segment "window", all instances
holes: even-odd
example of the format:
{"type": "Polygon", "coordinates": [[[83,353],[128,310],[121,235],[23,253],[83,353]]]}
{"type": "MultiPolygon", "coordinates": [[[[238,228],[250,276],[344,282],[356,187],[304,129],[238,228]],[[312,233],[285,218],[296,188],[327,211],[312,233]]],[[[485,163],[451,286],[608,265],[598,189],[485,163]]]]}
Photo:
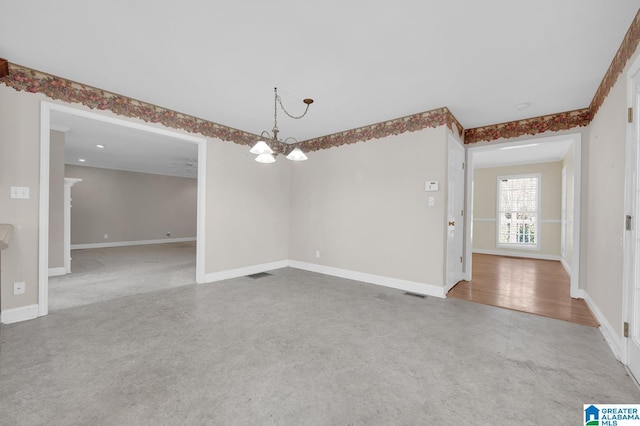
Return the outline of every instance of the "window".
{"type": "Polygon", "coordinates": [[[498,195],[497,246],[515,248],[537,248],[539,242],[538,225],[539,187],[540,175],[528,175],[526,176],[516,176],[498,177],[498,195]]]}

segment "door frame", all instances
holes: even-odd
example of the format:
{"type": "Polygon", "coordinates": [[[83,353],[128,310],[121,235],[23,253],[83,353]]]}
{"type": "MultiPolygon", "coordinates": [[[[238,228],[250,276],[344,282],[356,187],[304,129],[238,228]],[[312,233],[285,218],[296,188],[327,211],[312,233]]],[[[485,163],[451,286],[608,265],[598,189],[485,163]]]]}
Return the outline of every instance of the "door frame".
{"type": "MultiPolygon", "coordinates": [[[[448,134],[447,149],[448,154],[447,165],[447,206],[446,219],[448,223],[450,217],[449,204],[449,182],[451,175],[451,165],[449,159],[451,157],[452,146],[456,146],[462,150],[462,162],[466,164],[466,150],[464,144],[450,133],[448,134]]],[[[445,294],[458,283],[456,282],[450,284],[449,279],[450,263],[452,260],[449,255],[449,227],[445,223],[445,260],[445,269],[444,273],[445,279],[445,287],[444,292],[445,294]]],[[[464,267],[466,228],[465,218],[463,215],[460,225],[460,230],[456,229],[462,239],[462,246],[460,255],[464,258],[461,266],[461,273],[458,280],[465,280],[465,267],[464,267]]],[[[466,167],[462,166],[462,187],[460,188],[462,200],[462,209],[466,212],[465,200],[466,180],[466,167]]]]}
{"type": "MultiPolygon", "coordinates": [[[[479,152],[493,150],[509,146],[517,146],[530,144],[534,141],[539,144],[552,143],[562,140],[571,140],[571,145],[573,150],[574,162],[573,207],[573,246],[570,279],[570,297],[575,298],[583,298],[580,288],[580,267],[581,195],[581,155],[582,133],[568,133],[562,135],[545,137],[521,139],[513,142],[483,143],[467,147],[466,172],[467,177],[466,186],[465,229],[468,230],[465,235],[465,254],[464,279],[468,281],[472,280],[472,257],[473,223],[474,161],[474,155],[479,152]]],[[[525,161],[519,164],[526,164],[525,161]]]]}
{"type": "Polygon", "coordinates": [[[111,124],[174,138],[185,142],[198,144],[197,208],[196,274],[196,283],[205,283],[205,256],[206,178],[207,140],[203,137],[195,136],[164,128],[115,117],[106,113],[99,113],[47,101],[41,101],[40,114],[40,166],[39,217],[38,316],[48,315],[49,293],[48,269],[49,257],[48,249],[49,241],[49,191],[51,111],[56,111],[111,124]]]}
{"type": "MultiPolygon", "coordinates": [[[[638,189],[638,174],[640,167],[640,148],[635,141],[633,128],[639,116],[640,111],[634,111],[634,122],[626,125],[625,197],[624,202],[625,215],[632,215],[632,228],[630,232],[624,231],[623,246],[623,278],[622,301],[622,322],[628,322],[631,329],[639,325],[634,323],[632,316],[634,315],[633,296],[635,282],[638,278],[639,253],[635,253],[635,242],[638,237],[638,219],[640,219],[640,204],[636,197],[638,189]]],[[[627,107],[632,107],[634,102],[634,94],[633,79],[640,71],[640,56],[632,64],[627,73],[627,107]]],[[[621,337],[623,347],[619,354],[622,364],[629,365],[629,354],[631,349],[630,338],[621,337]]]]}

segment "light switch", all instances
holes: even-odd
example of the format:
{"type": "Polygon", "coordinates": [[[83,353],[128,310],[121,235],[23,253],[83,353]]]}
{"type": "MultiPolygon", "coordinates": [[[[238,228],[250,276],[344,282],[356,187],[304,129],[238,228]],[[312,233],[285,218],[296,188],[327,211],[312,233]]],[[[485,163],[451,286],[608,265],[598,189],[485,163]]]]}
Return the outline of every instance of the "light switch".
{"type": "Polygon", "coordinates": [[[12,186],[11,189],[11,198],[18,199],[28,199],[30,198],[29,193],[29,187],[22,187],[12,186]]]}
{"type": "Polygon", "coordinates": [[[435,206],[435,198],[434,196],[430,196],[429,198],[428,196],[428,206],[435,206]]]}

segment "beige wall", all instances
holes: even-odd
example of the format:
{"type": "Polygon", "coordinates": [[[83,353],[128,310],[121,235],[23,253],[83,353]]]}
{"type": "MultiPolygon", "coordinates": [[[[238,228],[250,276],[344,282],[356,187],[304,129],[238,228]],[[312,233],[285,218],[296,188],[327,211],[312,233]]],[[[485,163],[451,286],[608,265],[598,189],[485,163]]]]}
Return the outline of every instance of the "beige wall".
{"type": "Polygon", "coordinates": [[[72,187],[73,206],[71,210],[71,244],[88,244],[167,239],[166,233],[171,232],[171,238],[181,238],[196,237],[197,179],[141,173],[70,165],[66,165],[65,177],[83,179],[72,187]],[[108,234],[108,238],[104,239],[104,234],[108,234]]]}
{"type": "Polygon", "coordinates": [[[310,153],[308,162],[291,165],[291,232],[290,247],[291,259],[316,264],[439,286],[444,286],[444,229],[447,201],[447,127],[434,128],[310,153]],[[426,180],[439,180],[440,191],[428,193],[423,190],[426,180]],[[434,208],[427,205],[427,195],[433,195],[436,202],[434,208]],[[316,258],[315,252],[320,250],[320,258],[316,258]]]}
{"type": "Polygon", "coordinates": [[[593,120],[590,127],[590,137],[586,140],[588,148],[588,155],[583,174],[588,176],[589,181],[584,208],[588,211],[587,230],[581,235],[584,252],[581,262],[585,269],[584,279],[586,291],[619,336],[622,337],[623,309],[623,268],[624,206],[627,99],[627,88],[626,73],[631,63],[639,56],[639,49],[622,73],[593,120]]]}
{"type": "MultiPolygon", "coordinates": [[[[287,163],[280,156],[277,163],[271,166],[256,163],[246,147],[213,139],[207,140],[209,166],[207,171],[206,196],[207,210],[205,236],[205,273],[250,266],[288,258],[288,254],[289,192],[287,163]]],[[[0,222],[16,225],[9,248],[2,251],[1,310],[16,308],[38,303],[38,216],[40,153],[40,101],[63,104],[84,110],[89,108],[51,100],[42,95],[16,91],[0,84],[0,222]],[[29,200],[10,199],[10,186],[29,186],[31,196],[29,200]],[[25,295],[12,295],[12,288],[15,281],[26,281],[25,295]]],[[[92,110],[91,112],[124,119],[110,112],[92,110]]],[[[81,187],[81,183],[74,187],[74,192],[81,187]]]]}
{"type": "Polygon", "coordinates": [[[289,219],[289,161],[279,155],[275,164],[262,164],[255,161],[255,156],[249,153],[249,147],[211,139],[208,146],[207,189],[207,222],[206,269],[209,273],[284,260],[288,259],[289,219]]]}
{"type": "Polygon", "coordinates": [[[64,162],[65,150],[65,133],[57,131],[50,131],[50,160],[49,203],[49,268],[59,268],[64,267],[64,180],[65,166],[64,162]]]}
{"type": "Polygon", "coordinates": [[[38,224],[39,176],[40,100],[45,98],[41,95],[20,93],[0,84],[0,223],[9,223],[15,226],[9,247],[1,252],[2,259],[1,296],[2,310],[29,305],[37,303],[38,289],[38,224]],[[10,186],[25,186],[30,188],[30,196],[28,200],[10,198],[10,186]],[[25,281],[25,294],[13,296],[12,288],[15,281],[25,281]]]}
{"type": "Polygon", "coordinates": [[[472,247],[474,251],[488,251],[515,254],[519,256],[538,255],[556,257],[560,256],[561,210],[561,178],[562,162],[553,162],[503,167],[476,169],[474,173],[473,216],[473,236],[472,247]],[[499,176],[519,175],[522,174],[540,174],[540,225],[539,249],[516,249],[496,247],[497,187],[497,180],[499,176]]]}

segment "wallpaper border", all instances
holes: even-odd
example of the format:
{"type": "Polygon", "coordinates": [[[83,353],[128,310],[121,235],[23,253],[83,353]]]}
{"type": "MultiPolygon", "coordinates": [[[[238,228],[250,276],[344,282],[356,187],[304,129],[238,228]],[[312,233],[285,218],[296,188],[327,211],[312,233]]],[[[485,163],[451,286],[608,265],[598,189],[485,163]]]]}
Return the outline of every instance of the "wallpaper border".
{"type": "MultiPolygon", "coordinates": [[[[587,126],[595,115],[640,43],[640,10],[636,15],[597,90],[589,107],[581,109],[468,129],[464,128],[446,106],[440,108],[303,141],[296,144],[309,152],[405,133],[445,125],[461,138],[465,144],[544,133],[550,131],[558,131],[587,126]]],[[[146,122],[158,123],[168,127],[248,146],[253,145],[259,136],[251,133],[147,103],[16,64],[0,58],[0,82],[18,91],[43,94],[50,98],[71,103],[79,103],[92,109],[107,110],[122,116],[140,119],[146,122]]],[[[282,153],[292,147],[282,143],[276,150],[282,153]]]]}
{"type": "Polygon", "coordinates": [[[583,127],[588,125],[599,109],[628,62],[635,52],[640,42],[640,9],[636,14],[622,42],[600,84],[588,108],[530,118],[521,120],[467,129],[465,130],[464,140],[465,144],[469,144],[484,141],[491,141],[503,138],[512,138],[527,135],[534,135],[548,131],[556,131],[565,130],[577,127],[583,127]]]}

